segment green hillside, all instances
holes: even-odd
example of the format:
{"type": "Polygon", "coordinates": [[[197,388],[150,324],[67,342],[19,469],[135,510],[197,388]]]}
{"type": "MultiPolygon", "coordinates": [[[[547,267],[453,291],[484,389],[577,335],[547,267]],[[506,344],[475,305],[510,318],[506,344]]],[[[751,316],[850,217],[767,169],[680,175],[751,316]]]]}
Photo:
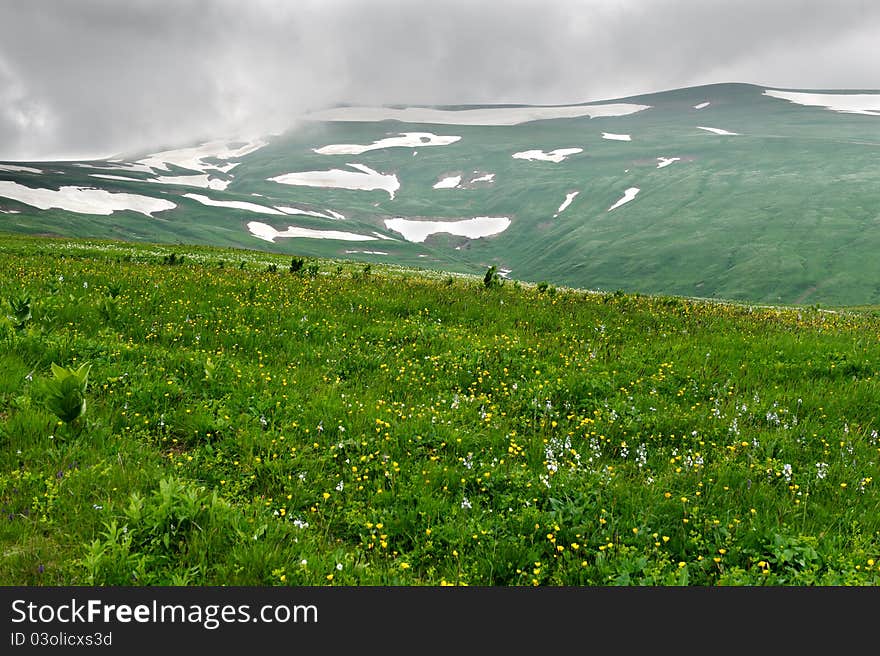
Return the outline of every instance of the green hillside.
{"type": "MultiPolygon", "coordinates": [[[[19,169],[0,168],[0,229],[11,232],[249,248],[295,255],[425,267],[478,275],[494,263],[515,279],[598,290],[664,294],[778,304],[880,304],[880,261],[874,256],[880,246],[880,168],[877,112],[848,113],[767,96],[763,87],[721,83],[584,105],[587,109],[612,103],[648,107],[622,115],[535,120],[512,125],[462,125],[379,120],[304,120],[288,133],[263,138],[266,145],[231,156],[245,141],[195,163],[169,156],[137,154],[116,161],[14,163],[19,169]],[[61,209],[40,209],[14,198],[11,183],[44,190],[74,185],[174,202],[175,207],[148,214],[119,209],[107,215],[61,209]],[[507,218],[509,226],[476,238],[440,232],[412,242],[385,221],[461,221],[478,217],[507,218]],[[395,192],[280,183],[271,178],[311,172],[344,171],[348,176],[364,171],[351,166],[367,167],[400,185],[395,192]],[[315,151],[345,144],[368,146],[412,132],[459,139],[443,145],[377,147],[358,154],[327,154],[315,151]],[[247,226],[256,221],[282,232],[289,227],[347,233],[370,241],[305,236],[258,239],[247,226]],[[514,158],[515,153],[582,148],[559,162],[514,158]],[[166,180],[156,185],[147,179],[207,175],[215,188],[201,188],[166,180]],[[210,201],[248,203],[256,207],[214,207],[184,194],[206,196],[210,201]],[[634,200],[608,211],[630,189],[640,190],[634,200]],[[438,181],[462,176],[456,188],[433,188],[438,181]],[[576,193],[568,207],[559,210],[569,194],[576,193]],[[291,214],[277,207],[321,215],[291,214]],[[629,142],[606,135],[629,135],[629,142]]],[[[447,112],[494,111],[503,107],[458,107],[447,112]]]]}
{"type": "Polygon", "coordinates": [[[778,308],[621,293],[598,293],[427,270],[225,249],[6,236],[0,242],[0,506],[0,579],[7,585],[664,585],[880,585],[880,498],[877,491],[880,318],[872,309],[778,308]]]}

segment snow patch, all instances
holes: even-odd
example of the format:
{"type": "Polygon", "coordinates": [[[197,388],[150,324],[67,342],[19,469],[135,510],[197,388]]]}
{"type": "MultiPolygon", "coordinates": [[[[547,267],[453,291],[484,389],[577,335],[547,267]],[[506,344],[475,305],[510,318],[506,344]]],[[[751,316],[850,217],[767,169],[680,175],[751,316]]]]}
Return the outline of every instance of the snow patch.
{"type": "Polygon", "coordinates": [[[150,167],[142,164],[126,163],[122,163],[118,160],[103,160],[101,165],[78,163],[74,163],[72,166],[97,170],[115,170],[153,174],[154,172],[150,167]]]}
{"type": "Polygon", "coordinates": [[[627,141],[631,141],[631,136],[628,134],[619,134],[603,132],[601,137],[604,139],[610,140],[627,141]]]}
{"type": "Polygon", "coordinates": [[[88,174],[92,177],[114,180],[137,182],[142,182],[179,185],[184,186],[192,186],[216,190],[225,190],[230,182],[214,178],[212,180],[208,174],[187,176],[164,176],[155,178],[141,179],[109,174],[88,174]]]}
{"type": "Polygon", "coordinates": [[[276,206],[275,208],[286,214],[310,216],[320,218],[334,220],[344,220],[346,217],[332,210],[328,210],[324,213],[314,211],[304,210],[297,208],[285,206],[276,206]]]}
{"type": "Polygon", "coordinates": [[[462,175],[453,176],[445,177],[433,185],[433,189],[442,189],[455,188],[461,183],[462,175]]]}
{"type": "Polygon", "coordinates": [[[559,207],[556,214],[554,214],[554,219],[561,213],[570,205],[573,200],[580,192],[576,191],[575,192],[571,192],[566,195],[566,198],[563,202],[559,207]]]}
{"type": "Polygon", "coordinates": [[[829,110],[845,113],[852,113],[876,116],[880,116],[880,94],[830,94],[791,92],[772,90],[764,90],[763,95],[785,100],[799,105],[822,107],[829,110]]]}
{"type": "Polygon", "coordinates": [[[349,241],[374,241],[375,237],[348,232],[328,230],[316,230],[294,226],[289,226],[283,231],[279,231],[273,227],[264,223],[253,221],[247,224],[248,230],[256,237],[272,243],[276,238],[293,238],[298,237],[303,238],[326,239],[349,241]]]}
{"type": "Polygon", "coordinates": [[[110,174],[90,174],[88,176],[103,179],[114,180],[136,182],[144,182],[144,180],[136,178],[131,178],[129,177],[110,174]]]}
{"type": "Polygon", "coordinates": [[[153,183],[200,187],[215,190],[225,190],[231,181],[212,178],[207,174],[202,175],[182,176],[164,176],[148,179],[147,182],[153,183]]]}
{"type": "Polygon", "coordinates": [[[472,184],[482,182],[494,182],[495,174],[493,173],[489,173],[472,179],[469,184],[472,184]]]}
{"type": "Polygon", "coordinates": [[[710,127],[697,126],[699,129],[711,132],[719,135],[736,136],[741,133],[732,132],[722,129],[710,127]]]}
{"type": "Polygon", "coordinates": [[[671,164],[676,161],[680,161],[681,157],[674,157],[670,158],[662,157],[657,157],[658,163],[657,168],[663,168],[671,164]]]}
{"type": "Polygon", "coordinates": [[[710,105],[710,101],[706,101],[693,106],[694,109],[702,109],[710,105]]]}
{"type": "Polygon", "coordinates": [[[640,188],[632,187],[625,190],[623,197],[610,207],[609,207],[607,211],[611,211],[620,206],[633,200],[639,192],[640,188]]]}
{"type": "Polygon", "coordinates": [[[329,187],[356,190],[385,190],[393,200],[396,191],[401,187],[397,175],[380,173],[362,164],[347,164],[347,166],[354,168],[357,172],[338,169],[319,171],[296,172],[284,174],[267,179],[282,184],[316,187],[329,187]]]}
{"type": "Polygon", "coordinates": [[[564,148],[546,152],[539,150],[531,150],[514,153],[512,157],[518,159],[531,160],[548,161],[558,163],[562,161],[572,154],[583,152],[583,148],[564,148]]]}
{"type": "Polygon", "coordinates": [[[158,170],[170,171],[168,164],[205,173],[212,169],[219,170],[217,165],[203,161],[210,158],[225,160],[243,157],[267,145],[266,141],[259,139],[247,141],[243,146],[233,147],[231,142],[220,140],[203,143],[193,147],[169,150],[152,154],[140,159],[136,163],[158,170]]]}
{"type": "Polygon", "coordinates": [[[239,201],[228,201],[216,200],[200,194],[187,193],[182,197],[193,199],[206,206],[218,207],[243,210],[260,213],[278,215],[284,215],[283,212],[274,208],[247,202],[239,201]]]}
{"type": "Polygon", "coordinates": [[[33,173],[41,174],[44,172],[40,169],[24,166],[8,164],[0,164],[0,171],[12,172],[16,172],[33,173]]]}
{"type": "Polygon", "coordinates": [[[424,221],[401,218],[388,219],[384,222],[387,228],[403,235],[404,239],[411,242],[420,243],[425,241],[428,236],[437,233],[447,233],[472,239],[476,239],[500,233],[507,229],[511,222],[508,217],[476,217],[471,219],[444,221],[424,221]]]}
{"type": "Polygon", "coordinates": [[[462,136],[439,136],[432,133],[422,132],[408,132],[395,137],[391,137],[376,141],[369,145],[345,144],[334,144],[312,150],[318,154],[336,155],[340,154],[357,155],[373,150],[395,147],[408,147],[412,148],[424,146],[434,146],[449,145],[460,140],[462,136]]]}
{"type": "Polygon", "coordinates": [[[109,215],[116,211],[134,211],[150,216],[154,213],[175,208],[176,204],[167,200],[127,193],[113,193],[100,189],[72,186],[64,186],[57,190],[32,188],[9,181],[0,181],[0,195],[41,209],[60,209],[84,214],[109,215]]]}

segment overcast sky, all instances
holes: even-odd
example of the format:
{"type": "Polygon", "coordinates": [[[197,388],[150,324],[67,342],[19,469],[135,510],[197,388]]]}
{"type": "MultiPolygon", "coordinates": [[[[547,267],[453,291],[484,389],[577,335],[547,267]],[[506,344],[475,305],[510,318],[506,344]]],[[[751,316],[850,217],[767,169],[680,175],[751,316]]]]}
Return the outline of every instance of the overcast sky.
{"type": "Polygon", "coordinates": [[[780,88],[880,90],[880,0],[65,0],[0,0],[0,160],[97,157],[189,143],[193,140],[281,131],[293,127],[304,112],[340,103],[366,104],[577,103],[716,82],[747,82],[780,88]]]}

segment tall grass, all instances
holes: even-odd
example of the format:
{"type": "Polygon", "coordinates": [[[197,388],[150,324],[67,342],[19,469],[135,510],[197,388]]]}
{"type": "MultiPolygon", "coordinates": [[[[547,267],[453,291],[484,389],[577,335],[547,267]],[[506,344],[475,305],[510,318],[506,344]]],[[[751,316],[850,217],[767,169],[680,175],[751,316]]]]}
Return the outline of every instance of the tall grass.
{"type": "Polygon", "coordinates": [[[874,585],[880,582],[880,506],[877,490],[880,321],[871,309],[772,308],[623,294],[599,294],[514,284],[485,286],[483,279],[374,266],[309,259],[294,271],[288,256],[177,247],[174,267],[163,247],[9,238],[0,245],[0,298],[30,298],[30,317],[21,327],[9,318],[0,327],[0,536],[3,544],[0,578],[5,584],[354,585],[874,585]],[[74,371],[89,363],[87,407],[76,430],[59,420],[40,391],[54,364],[74,371]]]}

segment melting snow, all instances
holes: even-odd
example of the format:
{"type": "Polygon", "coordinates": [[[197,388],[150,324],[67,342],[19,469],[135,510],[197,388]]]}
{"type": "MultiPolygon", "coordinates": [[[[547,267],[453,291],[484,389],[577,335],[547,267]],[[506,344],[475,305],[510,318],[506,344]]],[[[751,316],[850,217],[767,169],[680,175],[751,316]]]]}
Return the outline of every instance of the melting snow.
{"type": "Polygon", "coordinates": [[[279,231],[273,227],[264,223],[252,221],[247,224],[248,230],[256,237],[272,243],[276,238],[291,238],[295,237],[352,241],[374,241],[375,237],[347,232],[328,230],[316,230],[294,226],[289,226],[283,231],[279,231]]]}
{"type": "Polygon", "coordinates": [[[44,172],[42,170],[30,167],[8,164],[0,164],[0,171],[16,172],[35,173],[40,174],[44,172]]]}
{"type": "Polygon", "coordinates": [[[623,197],[620,199],[613,205],[606,211],[610,211],[624,204],[629,202],[634,199],[641,189],[632,187],[625,190],[623,197]]]}
{"type": "Polygon", "coordinates": [[[116,211],[130,210],[150,216],[154,213],[175,208],[176,204],[167,200],[127,193],[112,193],[104,190],[84,187],[64,186],[57,190],[32,188],[9,181],[0,181],[0,195],[41,209],[51,209],[55,208],[85,214],[108,215],[116,211]]]}
{"type": "Polygon", "coordinates": [[[571,192],[566,195],[566,198],[563,202],[559,207],[556,214],[554,214],[554,219],[561,213],[570,205],[573,200],[580,192],[576,191],[575,192],[571,192]]]}
{"type": "Polygon", "coordinates": [[[880,116],[880,94],[824,94],[765,90],[764,95],[781,99],[797,104],[809,106],[817,106],[838,112],[862,114],[876,116],[880,116]]]}
{"type": "Polygon", "coordinates": [[[240,164],[240,162],[230,163],[222,166],[218,166],[212,167],[217,171],[224,173],[227,173],[240,164]]]}
{"type": "Polygon", "coordinates": [[[128,177],[109,174],[88,174],[92,177],[105,179],[135,182],[143,182],[180,185],[185,186],[193,186],[218,190],[225,190],[230,182],[217,179],[209,179],[209,174],[186,176],[165,176],[156,178],[142,179],[128,177]]]}
{"type": "Polygon", "coordinates": [[[382,174],[362,164],[348,164],[349,167],[355,168],[358,172],[336,169],[324,171],[310,171],[289,173],[267,179],[283,184],[317,187],[330,187],[357,190],[387,190],[392,200],[400,185],[397,175],[391,174],[382,174]]]}
{"type": "Polygon", "coordinates": [[[335,220],[344,220],[346,217],[332,210],[327,210],[326,214],[320,212],[304,210],[286,206],[276,206],[277,209],[287,214],[312,216],[314,217],[335,220]]]}
{"type": "Polygon", "coordinates": [[[447,233],[472,239],[476,239],[496,234],[506,230],[512,221],[506,217],[477,217],[469,219],[446,221],[425,221],[411,220],[402,218],[386,219],[385,224],[388,229],[401,233],[406,241],[419,243],[424,242],[428,236],[437,233],[447,233]]]}
{"type": "Polygon", "coordinates": [[[723,135],[736,136],[740,134],[738,133],[732,132],[722,129],[709,127],[697,126],[699,129],[711,132],[719,135],[723,135]]]}
{"type": "Polygon", "coordinates": [[[188,186],[194,186],[216,190],[225,190],[231,182],[227,180],[222,180],[215,178],[211,179],[207,173],[203,175],[181,176],[165,176],[148,179],[147,182],[165,184],[170,184],[188,186]]]}
{"type": "Polygon", "coordinates": [[[138,160],[137,163],[159,170],[169,171],[168,164],[191,170],[199,171],[204,173],[211,169],[219,170],[217,165],[203,161],[210,158],[226,160],[245,156],[267,145],[267,142],[258,139],[250,141],[234,149],[229,142],[221,140],[208,142],[192,147],[159,152],[138,160]]]}
{"type": "Polygon", "coordinates": [[[457,176],[452,176],[446,177],[442,179],[433,185],[433,189],[439,189],[456,188],[460,183],[462,178],[461,174],[457,176]]]}
{"type": "Polygon", "coordinates": [[[619,134],[603,132],[602,135],[602,139],[612,140],[627,141],[631,141],[631,136],[628,134],[619,134]]]}
{"type": "Polygon", "coordinates": [[[202,205],[244,210],[254,212],[277,215],[283,215],[283,212],[274,208],[247,202],[237,201],[227,201],[215,200],[203,195],[189,193],[182,196],[198,201],[202,205]]]}
{"type": "Polygon", "coordinates": [[[583,152],[583,148],[567,148],[563,149],[558,149],[547,152],[540,150],[532,150],[515,153],[511,156],[516,159],[550,161],[557,163],[561,162],[570,155],[583,152]]]}
{"type": "Polygon", "coordinates": [[[116,170],[147,173],[151,174],[155,172],[148,166],[141,164],[123,163],[119,160],[106,160],[100,165],[96,165],[80,163],[71,164],[72,166],[84,168],[88,168],[98,170],[116,170]]]}
{"type": "Polygon", "coordinates": [[[663,168],[671,164],[676,161],[678,161],[682,158],[676,157],[669,158],[663,157],[658,157],[659,164],[658,162],[657,168],[663,168]]]}
{"type": "Polygon", "coordinates": [[[306,120],[327,121],[372,121],[395,120],[403,122],[430,124],[461,125],[509,126],[531,121],[561,118],[624,116],[650,108],[650,106],[628,103],[612,103],[597,105],[494,107],[459,110],[447,110],[417,107],[398,109],[383,107],[346,107],[329,109],[306,115],[306,120]]]}
{"type": "Polygon", "coordinates": [[[394,147],[412,147],[449,145],[460,140],[461,136],[439,136],[432,133],[416,132],[409,132],[396,137],[391,137],[376,141],[369,145],[343,144],[330,145],[312,150],[320,154],[334,155],[341,154],[358,155],[373,150],[394,147]]]}
{"type": "Polygon", "coordinates": [[[141,179],[109,174],[88,174],[92,177],[104,179],[126,181],[137,182],[141,182],[145,181],[141,179]]]}
{"type": "Polygon", "coordinates": [[[470,184],[481,182],[494,182],[495,173],[489,173],[487,174],[473,178],[470,182],[470,184]]]}

